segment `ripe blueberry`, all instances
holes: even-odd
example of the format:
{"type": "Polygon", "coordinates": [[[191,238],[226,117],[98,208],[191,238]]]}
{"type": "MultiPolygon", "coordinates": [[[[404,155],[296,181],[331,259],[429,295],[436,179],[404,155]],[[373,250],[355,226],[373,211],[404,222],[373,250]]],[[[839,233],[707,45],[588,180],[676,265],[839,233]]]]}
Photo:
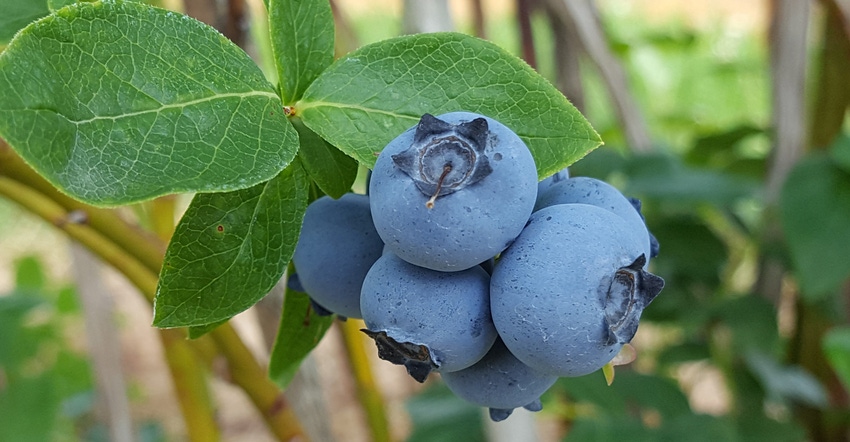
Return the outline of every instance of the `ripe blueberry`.
{"type": "Polygon", "coordinates": [[[539,397],[558,380],[556,376],[541,373],[522,363],[508,350],[501,339],[497,339],[487,354],[475,364],[463,370],[441,373],[441,377],[452,392],[459,397],[474,404],[490,408],[490,417],[495,421],[503,420],[511,414],[514,408],[523,407],[532,411],[539,411],[542,407],[539,397]]]}
{"type": "Polygon", "coordinates": [[[538,198],[553,185],[559,182],[564,181],[570,178],[568,167],[561,170],[543,180],[538,183],[538,198]]]}
{"type": "Polygon", "coordinates": [[[491,280],[491,310],[495,326],[510,351],[522,362],[542,372],[558,376],[578,376],[593,372],[609,362],[634,335],[643,309],[663,288],[662,279],[643,270],[646,244],[634,234],[632,225],[610,211],[588,204],[561,204],[547,207],[535,212],[518,238],[500,257],[495,266],[491,280]]]}
{"type": "Polygon", "coordinates": [[[537,193],[537,172],[531,153],[519,137],[507,127],[488,117],[466,112],[455,112],[435,117],[425,114],[418,124],[400,135],[386,146],[377,159],[369,186],[373,217],[377,231],[392,252],[410,263],[438,271],[457,271],[471,268],[497,255],[518,235],[531,213],[537,193]]]}
{"type": "Polygon", "coordinates": [[[431,370],[452,371],[463,369],[480,360],[491,347],[497,336],[490,314],[489,301],[489,275],[479,266],[456,272],[441,272],[415,266],[390,253],[385,253],[370,269],[363,283],[361,299],[361,311],[368,330],[363,331],[375,340],[381,358],[406,367],[410,375],[422,383],[431,370]]]}
{"type": "Polygon", "coordinates": [[[650,236],[641,214],[637,211],[630,200],[614,187],[603,181],[588,177],[574,177],[552,184],[546,191],[539,195],[535,207],[535,211],[552,205],[561,204],[580,203],[592,205],[608,210],[616,214],[628,222],[634,234],[639,235],[644,245],[644,250],[647,260],[652,256],[652,248],[650,236]]]}
{"type": "Polygon", "coordinates": [[[370,267],[381,254],[384,246],[373,226],[368,196],[349,193],[336,200],[326,196],[318,199],[309,205],[304,217],[302,232],[293,255],[299,283],[315,303],[331,312],[347,317],[360,318],[360,293],[363,280],[370,267]]]}

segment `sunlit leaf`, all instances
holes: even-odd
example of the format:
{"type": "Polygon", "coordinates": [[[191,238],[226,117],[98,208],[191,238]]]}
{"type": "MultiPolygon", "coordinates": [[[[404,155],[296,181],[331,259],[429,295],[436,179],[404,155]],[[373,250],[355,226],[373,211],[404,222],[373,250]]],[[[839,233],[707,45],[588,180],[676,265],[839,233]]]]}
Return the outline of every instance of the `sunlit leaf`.
{"type": "Polygon", "coordinates": [[[318,77],[295,106],[295,111],[309,128],[341,150],[371,168],[379,151],[392,139],[417,123],[424,113],[438,114],[454,111],[476,112],[498,120],[514,131],[526,142],[536,161],[539,177],[543,178],[571,164],[601,144],[600,138],[579,111],[553,86],[524,62],[492,43],[462,34],[436,33],[400,37],[365,46],[338,60],[318,77]]]}
{"type": "Polygon", "coordinates": [[[0,134],[27,162],[55,186],[74,197],[94,205],[115,205],[139,201],[170,193],[192,191],[228,191],[246,188],[275,177],[294,157],[297,151],[297,135],[283,114],[279,96],[247,54],[209,26],[188,17],[140,3],[119,0],[107,2],[75,3],[23,29],[0,56],[0,134]]]}
{"type": "Polygon", "coordinates": [[[280,278],[289,262],[298,238],[307,202],[307,179],[299,163],[295,161],[277,177],[265,183],[235,192],[197,194],[177,227],[165,256],[154,305],[154,325],[161,327],[201,326],[226,320],[252,306],[270,291],[280,278]]]}

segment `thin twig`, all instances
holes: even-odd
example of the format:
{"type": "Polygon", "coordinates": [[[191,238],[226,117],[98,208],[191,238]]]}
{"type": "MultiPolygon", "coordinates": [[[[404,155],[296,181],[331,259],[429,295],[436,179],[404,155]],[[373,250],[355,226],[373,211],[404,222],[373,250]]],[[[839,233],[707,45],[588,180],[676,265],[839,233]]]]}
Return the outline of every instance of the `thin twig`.
{"type": "Polygon", "coordinates": [[[769,205],[777,200],[781,187],[791,169],[805,150],[806,136],[806,114],[805,85],[807,57],[807,37],[810,9],[810,1],[792,0],[775,0],[774,5],[774,13],[772,17],[770,46],[771,60],[773,108],[772,124],[774,131],[774,144],[766,188],[766,199],[769,205]]]}
{"type": "Polygon", "coordinates": [[[377,388],[373,374],[364,345],[364,335],[360,330],[366,327],[362,320],[361,320],[350,318],[348,320],[338,323],[357,387],[357,392],[360,403],[367,417],[367,421],[372,433],[372,441],[383,442],[391,440],[384,402],[380,392],[377,388]]]}
{"type": "Polygon", "coordinates": [[[537,63],[531,23],[532,0],[517,0],[517,18],[520,34],[521,51],[522,57],[532,68],[537,68],[537,63]]]}
{"type": "Polygon", "coordinates": [[[553,12],[564,22],[571,21],[581,42],[583,48],[591,60],[597,67],[610,95],[613,102],[615,111],[621,122],[626,140],[630,147],[637,151],[649,151],[652,147],[652,142],[646,122],[635,99],[630,92],[625,70],[609,48],[598,13],[592,0],[545,0],[553,12]]]}

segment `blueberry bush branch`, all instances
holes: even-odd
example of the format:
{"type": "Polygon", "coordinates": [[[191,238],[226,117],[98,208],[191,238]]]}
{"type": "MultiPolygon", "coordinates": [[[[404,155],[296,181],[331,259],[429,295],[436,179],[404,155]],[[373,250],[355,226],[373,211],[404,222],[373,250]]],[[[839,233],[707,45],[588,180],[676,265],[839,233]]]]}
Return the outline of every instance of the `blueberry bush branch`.
{"type": "MultiPolygon", "coordinates": [[[[22,161],[0,143],[0,193],[64,232],[71,238],[89,249],[125,276],[152,303],[157,284],[156,269],[161,265],[163,244],[154,238],[141,234],[110,210],[93,208],[64,196],[34,173],[26,173],[22,161]],[[125,237],[120,245],[113,241],[112,236],[125,234],[135,232],[125,237]],[[153,258],[160,253],[159,264],[153,258]]],[[[218,350],[227,360],[234,382],[242,388],[260,411],[270,430],[282,440],[289,440],[302,433],[299,423],[286,403],[280,390],[274,385],[238,336],[227,323],[211,333],[218,350]]],[[[212,429],[199,427],[214,424],[208,394],[194,379],[202,372],[196,361],[202,343],[198,341],[186,341],[183,331],[166,329],[160,331],[170,369],[180,392],[179,397],[190,435],[198,435],[192,440],[206,440],[212,429]],[[203,410],[209,410],[206,418],[203,410]],[[185,387],[195,385],[190,390],[185,387]]]]}

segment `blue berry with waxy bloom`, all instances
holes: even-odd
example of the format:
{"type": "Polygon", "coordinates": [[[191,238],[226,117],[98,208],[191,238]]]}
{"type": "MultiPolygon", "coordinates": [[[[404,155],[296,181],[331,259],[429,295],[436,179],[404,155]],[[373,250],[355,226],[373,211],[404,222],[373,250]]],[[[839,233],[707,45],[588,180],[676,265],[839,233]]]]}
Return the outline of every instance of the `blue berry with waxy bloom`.
{"type": "Polygon", "coordinates": [[[553,185],[562,181],[564,181],[570,178],[568,167],[561,170],[543,180],[538,183],[538,198],[553,185]]]}
{"type": "Polygon", "coordinates": [[[500,421],[508,417],[515,408],[522,407],[532,411],[539,411],[542,407],[539,397],[556,382],[557,376],[541,373],[522,363],[510,352],[501,340],[497,339],[487,354],[480,361],[463,370],[441,373],[441,377],[452,392],[459,397],[471,403],[489,408],[491,420],[500,421]]]}
{"type": "Polygon", "coordinates": [[[497,336],[490,314],[489,289],[489,274],[479,266],[456,272],[440,272],[413,265],[390,253],[385,253],[370,269],[363,283],[361,298],[361,310],[367,329],[363,331],[375,340],[381,358],[393,363],[405,366],[409,374],[421,383],[432,370],[447,371],[461,370],[480,360],[491,347],[497,336]]]}
{"type": "Polygon", "coordinates": [[[426,113],[417,125],[404,132],[386,146],[377,159],[369,185],[373,219],[378,233],[392,252],[408,262],[437,271],[458,271],[473,267],[497,255],[518,235],[531,213],[537,194],[537,175],[535,163],[526,145],[514,132],[494,119],[469,112],[454,112],[434,117],[426,113]]]}
{"type": "Polygon", "coordinates": [[[368,196],[350,193],[336,200],[326,196],[318,199],[309,205],[305,213],[301,235],[293,255],[293,262],[296,268],[298,281],[314,303],[328,311],[347,317],[360,318],[360,294],[362,282],[369,269],[382,253],[383,244],[373,225],[368,196]]]}
{"type": "Polygon", "coordinates": [[[610,211],[587,204],[561,204],[543,208],[533,214],[524,230],[515,241],[498,259],[491,278],[491,311],[498,333],[512,353],[524,363],[544,373],[559,376],[579,376],[593,372],[608,363],[635,334],[642,311],[663,288],[663,279],[644,270],[646,262],[646,246],[642,237],[634,235],[632,224],[610,211]]]}
{"type": "MultiPolygon", "coordinates": [[[[636,208],[631,200],[623,195],[618,189],[603,181],[588,177],[573,177],[554,183],[538,196],[534,211],[553,205],[579,203],[593,205],[607,210],[619,216],[629,223],[635,235],[639,235],[644,245],[644,250],[647,260],[654,255],[651,237],[641,214],[636,208]]],[[[655,250],[657,253],[657,242],[655,250]]]]}

